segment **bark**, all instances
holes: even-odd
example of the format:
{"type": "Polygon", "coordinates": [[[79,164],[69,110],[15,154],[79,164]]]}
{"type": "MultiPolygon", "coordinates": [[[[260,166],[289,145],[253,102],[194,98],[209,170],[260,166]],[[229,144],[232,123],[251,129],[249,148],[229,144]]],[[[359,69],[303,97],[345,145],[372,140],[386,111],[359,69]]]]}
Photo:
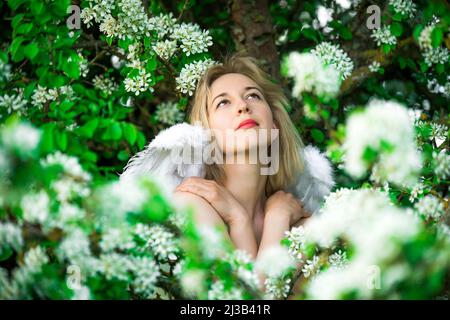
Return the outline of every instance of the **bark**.
{"type": "Polygon", "coordinates": [[[232,37],[236,47],[236,51],[241,52],[245,52],[259,60],[263,68],[267,72],[278,81],[280,81],[280,64],[279,57],[275,43],[274,29],[269,10],[269,5],[267,0],[255,1],[257,0],[231,0],[229,4],[231,11],[231,15],[232,27],[231,25],[232,37]]]}

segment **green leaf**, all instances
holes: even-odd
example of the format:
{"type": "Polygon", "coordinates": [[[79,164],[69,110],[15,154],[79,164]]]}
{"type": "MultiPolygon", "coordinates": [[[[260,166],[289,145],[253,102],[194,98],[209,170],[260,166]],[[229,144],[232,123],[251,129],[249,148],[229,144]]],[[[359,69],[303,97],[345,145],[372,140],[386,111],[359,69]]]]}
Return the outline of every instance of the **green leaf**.
{"type": "Polygon", "coordinates": [[[352,34],[349,28],[345,26],[344,25],[341,29],[340,27],[339,33],[344,40],[351,40],[352,38],[352,34]]]}
{"type": "Polygon", "coordinates": [[[137,137],[137,131],[134,125],[125,123],[123,123],[123,132],[126,140],[128,141],[130,145],[134,145],[136,141],[137,137]]]}
{"type": "Polygon", "coordinates": [[[122,129],[119,123],[114,121],[108,126],[106,130],[102,136],[102,139],[107,140],[119,140],[122,136],[122,129]]]}
{"type": "Polygon", "coordinates": [[[397,37],[399,37],[401,36],[403,32],[403,28],[401,24],[396,22],[395,22],[390,26],[390,30],[393,35],[397,37]]]}
{"type": "Polygon", "coordinates": [[[25,23],[20,25],[19,25],[17,29],[15,30],[17,34],[28,34],[33,28],[33,24],[29,23],[25,23]]]}
{"type": "Polygon", "coordinates": [[[25,39],[24,38],[20,36],[21,37],[16,37],[12,42],[9,48],[9,50],[12,56],[16,55],[17,52],[20,46],[25,39]]]}
{"type": "Polygon", "coordinates": [[[109,46],[111,46],[114,39],[113,37],[106,37],[106,41],[109,46]]]}
{"type": "Polygon", "coordinates": [[[314,128],[314,129],[311,130],[311,135],[314,140],[319,143],[322,142],[323,142],[324,138],[325,138],[323,133],[319,130],[314,128]]]}
{"type": "Polygon", "coordinates": [[[29,44],[24,48],[25,56],[32,60],[35,58],[39,51],[38,45],[34,42],[29,44]]]}
{"type": "Polygon", "coordinates": [[[20,5],[28,1],[29,0],[8,0],[8,4],[13,10],[17,10],[20,5]]]}
{"type": "Polygon", "coordinates": [[[33,15],[39,15],[43,12],[44,6],[42,2],[37,0],[33,0],[31,4],[31,11],[33,15]]]}
{"type": "Polygon", "coordinates": [[[382,47],[385,54],[388,54],[389,53],[391,49],[390,45],[386,44],[385,43],[382,47]]]}
{"type": "Polygon", "coordinates": [[[64,131],[58,131],[56,135],[56,140],[57,144],[61,150],[61,151],[65,151],[67,148],[68,140],[67,133],[64,131]]]}
{"type": "Polygon", "coordinates": [[[92,138],[97,127],[99,123],[99,119],[97,118],[93,118],[95,119],[92,119],[87,122],[77,130],[80,135],[85,137],[88,138],[92,138]]]}
{"type": "Polygon", "coordinates": [[[435,27],[432,31],[431,35],[432,45],[435,48],[440,46],[442,42],[443,38],[443,33],[441,28],[437,27],[435,27]]]}
{"type": "Polygon", "coordinates": [[[436,71],[439,75],[440,74],[444,73],[445,69],[444,64],[440,63],[436,65],[436,71]]]}
{"type": "Polygon", "coordinates": [[[75,61],[71,60],[73,61],[67,61],[63,62],[62,67],[62,69],[67,75],[68,76],[73,79],[78,79],[80,76],[80,71],[79,64],[75,61]]]}
{"type": "Polygon", "coordinates": [[[17,29],[18,25],[22,20],[24,16],[24,14],[17,14],[12,20],[11,25],[13,29],[17,29]]]}
{"type": "Polygon", "coordinates": [[[125,150],[121,150],[118,154],[117,157],[119,160],[124,161],[130,158],[130,154],[125,150]]]}
{"type": "Polygon", "coordinates": [[[417,40],[419,39],[421,33],[424,28],[424,26],[419,24],[420,25],[418,25],[414,28],[413,35],[414,39],[417,40]]]}

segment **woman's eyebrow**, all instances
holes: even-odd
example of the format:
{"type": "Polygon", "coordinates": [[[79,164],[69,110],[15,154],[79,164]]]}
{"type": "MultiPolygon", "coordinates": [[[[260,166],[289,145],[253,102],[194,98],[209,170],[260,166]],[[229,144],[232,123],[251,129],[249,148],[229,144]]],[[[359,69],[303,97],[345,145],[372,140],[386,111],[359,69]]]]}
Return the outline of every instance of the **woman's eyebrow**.
{"type": "MultiPolygon", "coordinates": [[[[248,86],[244,88],[244,92],[249,90],[251,89],[255,89],[261,92],[262,91],[258,88],[253,86],[248,86]]],[[[212,105],[214,102],[214,100],[220,97],[228,95],[228,93],[224,92],[220,94],[215,97],[211,103],[212,105]]]]}

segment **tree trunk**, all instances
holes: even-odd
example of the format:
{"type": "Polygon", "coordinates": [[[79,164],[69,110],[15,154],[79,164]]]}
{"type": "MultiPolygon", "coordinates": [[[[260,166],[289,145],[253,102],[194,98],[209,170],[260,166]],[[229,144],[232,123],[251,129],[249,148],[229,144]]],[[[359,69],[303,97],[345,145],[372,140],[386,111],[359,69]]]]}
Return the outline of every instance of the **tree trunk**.
{"type": "Polygon", "coordinates": [[[231,28],[232,36],[238,52],[243,51],[258,59],[262,65],[263,69],[271,75],[275,80],[280,81],[280,64],[279,57],[275,43],[272,21],[269,10],[268,1],[266,0],[257,1],[253,0],[231,0],[229,3],[231,10],[231,19],[233,23],[231,28]]]}

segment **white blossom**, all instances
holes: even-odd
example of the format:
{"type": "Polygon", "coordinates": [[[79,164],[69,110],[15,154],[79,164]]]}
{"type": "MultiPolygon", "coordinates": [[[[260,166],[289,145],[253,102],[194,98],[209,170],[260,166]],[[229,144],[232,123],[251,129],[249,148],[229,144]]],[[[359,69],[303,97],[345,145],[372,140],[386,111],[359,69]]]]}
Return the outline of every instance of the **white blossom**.
{"type": "Polygon", "coordinates": [[[368,149],[378,153],[371,178],[378,182],[388,181],[396,184],[408,186],[414,185],[417,181],[417,174],[421,167],[421,157],[415,145],[414,131],[407,110],[404,106],[392,101],[372,100],[363,112],[353,113],[347,121],[347,130],[344,145],[345,154],[344,158],[346,171],[356,178],[362,177],[372,162],[363,158],[368,149]]]}
{"type": "Polygon", "coordinates": [[[173,56],[177,49],[177,45],[176,41],[165,40],[163,41],[159,41],[154,45],[152,47],[156,54],[163,59],[168,60],[173,56]]]}
{"type": "Polygon", "coordinates": [[[287,298],[290,291],[291,285],[291,278],[289,278],[269,276],[265,281],[266,293],[267,298],[270,299],[283,299],[287,298]]]}
{"type": "Polygon", "coordinates": [[[10,80],[12,75],[11,72],[11,65],[10,65],[6,63],[2,60],[0,58],[0,82],[6,82],[10,80]]]}
{"type": "Polygon", "coordinates": [[[0,256],[6,248],[10,247],[15,250],[19,250],[22,246],[24,241],[23,242],[22,232],[21,228],[17,225],[13,223],[9,222],[0,222],[0,256]]]}
{"type": "Polygon", "coordinates": [[[282,275],[288,271],[295,266],[295,260],[291,257],[287,248],[283,246],[278,245],[268,248],[262,252],[255,264],[255,269],[264,272],[267,276],[277,277],[282,275]]]}
{"type": "Polygon", "coordinates": [[[348,263],[347,254],[345,251],[339,250],[328,257],[328,261],[330,265],[331,268],[335,268],[339,269],[345,267],[348,263]]]}
{"type": "Polygon", "coordinates": [[[288,76],[294,79],[294,86],[292,90],[293,96],[301,99],[302,92],[311,92],[318,96],[324,97],[325,98],[334,97],[338,94],[341,81],[339,73],[332,65],[326,66],[322,62],[317,56],[309,53],[303,53],[291,52],[285,61],[285,66],[288,76]]]}
{"type": "Polygon", "coordinates": [[[6,94],[2,96],[0,96],[0,107],[2,107],[6,109],[7,113],[11,113],[17,111],[21,114],[21,110],[25,107],[28,102],[23,96],[23,95],[22,91],[17,94],[12,94],[10,95],[6,94]]]}
{"type": "Polygon", "coordinates": [[[444,150],[440,151],[442,152],[433,152],[434,171],[435,173],[440,179],[445,180],[449,177],[450,177],[450,154],[444,150]]]}
{"type": "Polygon", "coordinates": [[[103,274],[107,280],[116,279],[122,281],[128,281],[130,278],[130,271],[135,268],[134,266],[134,262],[127,256],[112,252],[113,253],[102,254],[99,259],[100,259],[99,272],[103,274]]]}
{"type": "Polygon", "coordinates": [[[177,242],[174,234],[162,226],[160,225],[154,225],[150,227],[142,224],[137,224],[134,231],[142,240],[146,241],[146,247],[150,248],[154,254],[158,257],[163,260],[178,260],[176,255],[179,251],[177,242]]]}
{"type": "Polygon", "coordinates": [[[135,277],[132,283],[134,290],[139,294],[144,295],[147,299],[154,294],[155,288],[156,283],[160,274],[158,266],[153,259],[146,257],[135,257],[133,260],[133,265],[132,270],[135,275],[135,277]]]}
{"type": "Polygon", "coordinates": [[[398,42],[397,41],[396,37],[392,34],[389,26],[383,26],[381,27],[373,30],[371,36],[376,42],[378,46],[385,45],[383,44],[390,45],[394,45],[398,42]]]}
{"type": "Polygon", "coordinates": [[[165,124],[172,125],[182,121],[184,118],[184,113],[178,109],[178,107],[177,103],[169,101],[167,101],[159,104],[156,108],[155,116],[158,121],[165,124]]]}
{"type": "Polygon", "coordinates": [[[319,262],[320,264],[319,257],[314,255],[312,259],[307,259],[302,269],[302,272],[305,278],[308,278],[315,274],[317,271],[318,273],[318,269],[320,266],[319,262]]]}
{"type": "Polygon", "coordinates": [[[431,35],[435,25],[429,25],[422,30],[418,39],[418,43],[421,50],[428,50],[432,49],[432,42],[431,35]]]}
{"type": "Polygon", "coordinates": [[[368,67],[370,72],[376,73],[377,72],[378,72],[381,66],[381,64],[377,61],[373,61],[368,67]]]}
{"type": "Polygon", "coordinates": [[[444,208],[442,202],[436,197],[432,195],[427,195],[419,200],[415,205],[415,208],[419,213],[421,215],[427,219],[432,219],[436,221],[440,220],[444,213],[444,208]]]}
{"type": "Polygon", "coordinates": [[[295,259],[299,261],[303,261],[302,250],[304,249],[305,243],[305,233],[303,225],[298,227],[294,227],[289,231],[285,231],[285,238],[289,240],[290,244],[289,243],[289,248],[288,250],[290,255],[295,259]]]}
{"type": "Polygon", "coordinates": [[[433,48],[426,50],[422,53],[424,58],[425,63],[430,67],[435,64],[445,64],[448,62],[449,58],[449,51],[447,48],[443,47],[436,47],[438,48],[433,48]]]}
{"type": "Polygon", "coordinates": [[[26,123],[15,123],[15,124],[3,128],[2,133],[2,139],[3,145],[9,148],[13,149],[17,149],[25,153],[33,152],[37,147],[40,141],[41,133],[39,130],[26,123]]]}
{"type": "Polygon", "coordinates": [[[127,77],[124,81],[126,91],[134,93],[137,97],[141,92],[149,91],[152,92],[155,90],[150,86],[151,80],[151,74],[147,73],[143,68],[139,70],[139,74],[136,76],[132,78],[127,77]]]}
{"type": "Polygon", "coordinates": [[[393,6],[394,12],[406,17],[412,18],[416,12],[416,6],[414,2],[410,0],[389,0],[389,4],[393,6]]]}
{"type": "Polygon", "coordinates": [[[192,54],[200,53],[208,51],[208,47],[212,45],[212,38],[209,34],[209,31],[205,30],[202,31],[197,24],[187,23],[183,23],[180,25],[176,24],[172,33],[170,37],[180,42],[180,47],[184,53],[188,56],[192,54]]]}
{"type": "Polygon", "coordinates": [[[131,235],[125,228],[109,228],[103,233],[99,244],[103,252],[107,252],[112,251],[116,249],[123,250],[128,250],[134,248],[135,244],[131,235]]]}
{"type": "Polygon", "coordinates": [[[39,223],[41,224],[45,222],[49,215],[49,211],[50,199],[47,193],[43,189],[37,193],[31,193],[24,196],[21,201],[21,208],[23,212],[23,219],[28,222],[33,223],[39,223]]]}
{"type": "Polygon", "coordinates": [[[221,281],[217,281],[212,284],[210,289],[208,292],[208,300],[242,300],[243,298],[243,294],[241,290],[237,288],[233,288],[226,290],[223,282],[221,281]]]}
{"type": "Polygon", "coordinates": [[[341,73],[341,77],[343,80],[350,76],[354,68],[354,64],[353,62],[346,52],[341,49],[338,44],[333,44],[329,42],[322,42],[310,52],[320,58],[324,64],[328,65],[332,65],[335,69],[341,73]]]}
{"type": "Polygon", "coordinates": [[[149,25],[150,23],[152,30],[156,30],[158,38],[160,39],[169,34],[172,33],[176,24],[176,17],[175,19],[172,12],[168,13],[170,14],[165,14],[161,13],[157,16],[154,16],[149,19],[149,25]]]}
{"type": "Polygon", "coordinates": [[[107,95],[111,95],[113,92],[117,90],[118,86],[114,81],[109,78],[108,78],[103,75],[98,75],[94,77],[93,82],[95,88],[107,94],[107,95]]]}
{"type": "Polygon", "coordinates": [[[199,60],[188,64],[183,67],[179,75],[176,79],[177,86],[177,90],[178,90],[184,94],[189,94],[187,95],[192,96],[196,88],[197,81],[204,75],[208,68],[216,64],[216,62],[210,59],[206,59],[204,60],[199,60]]]}

